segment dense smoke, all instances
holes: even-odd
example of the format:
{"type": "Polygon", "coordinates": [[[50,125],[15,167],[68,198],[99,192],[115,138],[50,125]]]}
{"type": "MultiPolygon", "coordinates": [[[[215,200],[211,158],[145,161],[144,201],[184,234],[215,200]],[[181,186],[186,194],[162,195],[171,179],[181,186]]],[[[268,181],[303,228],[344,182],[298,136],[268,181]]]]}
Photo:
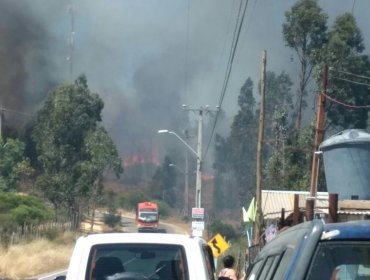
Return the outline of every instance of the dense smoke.
{"type": "MultiPolygon", "coordinates": [[[[36,16],[30,13],[23,1],[3,0],[0,4],[0,90],[0,105],[4,108],[21,112],[26,112],[41,101],[46,94],[47,88],[52,82],[52,78],[48,73],[52,68],[52,64],[48,57],[50,39],[46,27],[40,22],[36,16]]],[[[6,118],[10,120],[17,117],[17,113],[6,111],[6,118]]]]}
{"type": "MultiPolygon", "coordinates": [[[[17,111],[34,113],[39,108],[48,92],[61,83],[71,82],[82,73],[86,75],[91,90],[100,94],[104,101],[103,121],[112,136],[122,155],[144,151],[150,153],[163,143],[174,142],[157,135],[157,129],[169,129],[180,133],[185,128],[184,120],[186,116],[180,107],[184,103],[196,108],[208,104],[213,108],[218,104],[225,73],[239,5],[239,1],[211,0],[194,1],[154,0],[141,1],[133,0],[112,0],[106,1],[84,0],[55,0],[51,1],[39,0],[26,1],[2,0],[0,4],[0,105],[17,111]]],[[[284,69],[296,81],[296,64],[292,59],[292,51],[286,48],[282,42],[281,27],[284,20],[284,14],[296,1],[250,1],[238,46],[229,85],[223,105],[229,123],[237,109],[237,94],[248,75],[258,84],[261,54],[265,48],[268,54],[268,70],[279,72],[284,69]]],[[[337,6],[336,0],[319,2],[331,17],[353,9],[364,34],[366,46],[369,41],[365,27],[367,11],[370,5],[367,0],[357,1],[355,8],[352,1],[337,6]]],[[[5,113],[6,119],[16,118],[14,114],[5,113]]],[[[165,152],[164,148],[157,153],[165,152]]]]}

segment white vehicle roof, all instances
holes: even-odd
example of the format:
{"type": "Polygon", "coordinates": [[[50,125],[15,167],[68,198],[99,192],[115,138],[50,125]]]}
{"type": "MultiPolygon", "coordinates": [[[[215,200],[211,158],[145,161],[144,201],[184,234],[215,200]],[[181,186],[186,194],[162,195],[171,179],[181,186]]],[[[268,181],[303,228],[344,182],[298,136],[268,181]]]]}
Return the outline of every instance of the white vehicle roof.
{"type": "Polygon", "coordinates": [[[197,242],[205,242],[202,238],[190,236],[191,235],[181,234],[157,233],[104,233],[100,234],[92,234],[83,236],[79,238],[84,240],[83,242],[87,245],[103,244],[118,243],[142,243],[165,244],[183,244],[197,240],[197,242]]]}

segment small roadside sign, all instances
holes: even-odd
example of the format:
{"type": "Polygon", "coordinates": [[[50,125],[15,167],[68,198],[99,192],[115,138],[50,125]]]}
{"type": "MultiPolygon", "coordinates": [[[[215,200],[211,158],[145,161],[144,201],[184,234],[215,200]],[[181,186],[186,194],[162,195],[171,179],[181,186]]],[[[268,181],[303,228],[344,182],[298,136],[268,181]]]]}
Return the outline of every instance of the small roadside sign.
{"type": "Polygon", "coordinates": [[[192,221],[192,229],[195,230],[204,230],[204,221],[192,221]]]}
{"type": "Polygon", "coordinates": [[[213,254],[214,257],[217,257],[227,250],[229,247],[229,245],[228,244],[220,234],[216,234],[212,239],[208,241],[208,245],[211,247],[213,254]]]}
{"type": "Polygon", "coordinates": [[[192,232],[192,236],[198,237],[202,237],[203,235],[203,231],[201,230],[197,230],[193,229],[192,232]]]}
{"type": "Polygon", "coordinates": [[[192,218],[195,219],[204,219],[204,208],[192,208],[192,218]]]}

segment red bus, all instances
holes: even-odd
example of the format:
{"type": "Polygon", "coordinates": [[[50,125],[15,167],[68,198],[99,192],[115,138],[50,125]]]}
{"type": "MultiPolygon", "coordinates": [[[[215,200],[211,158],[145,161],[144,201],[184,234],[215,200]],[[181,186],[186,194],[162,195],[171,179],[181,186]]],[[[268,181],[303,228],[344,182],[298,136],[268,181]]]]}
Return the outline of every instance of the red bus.
{"type": "Polygon", "coordinates": [[[158,230],[159,220],[159,211],[158,206],[156,203],[152,202],[141,202],[137,204],[136,211],[136,223],[138,230],[138,232],[149,231],[156,231],[158,230]]]}

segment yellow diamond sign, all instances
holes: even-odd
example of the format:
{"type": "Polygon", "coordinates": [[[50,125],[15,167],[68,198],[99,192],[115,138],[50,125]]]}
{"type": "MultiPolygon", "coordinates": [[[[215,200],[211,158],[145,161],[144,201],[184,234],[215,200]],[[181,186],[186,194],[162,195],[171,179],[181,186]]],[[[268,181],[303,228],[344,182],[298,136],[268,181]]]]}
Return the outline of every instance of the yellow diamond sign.
{"type": "Polygon", "coordinates": [[[227,250],[229,247],[229,245],[228,244],[220,234],[216,234],[212,239],[208,241],[208,245],[211,247],[213,254],[214,257],[217,257],[227,250]]]}

